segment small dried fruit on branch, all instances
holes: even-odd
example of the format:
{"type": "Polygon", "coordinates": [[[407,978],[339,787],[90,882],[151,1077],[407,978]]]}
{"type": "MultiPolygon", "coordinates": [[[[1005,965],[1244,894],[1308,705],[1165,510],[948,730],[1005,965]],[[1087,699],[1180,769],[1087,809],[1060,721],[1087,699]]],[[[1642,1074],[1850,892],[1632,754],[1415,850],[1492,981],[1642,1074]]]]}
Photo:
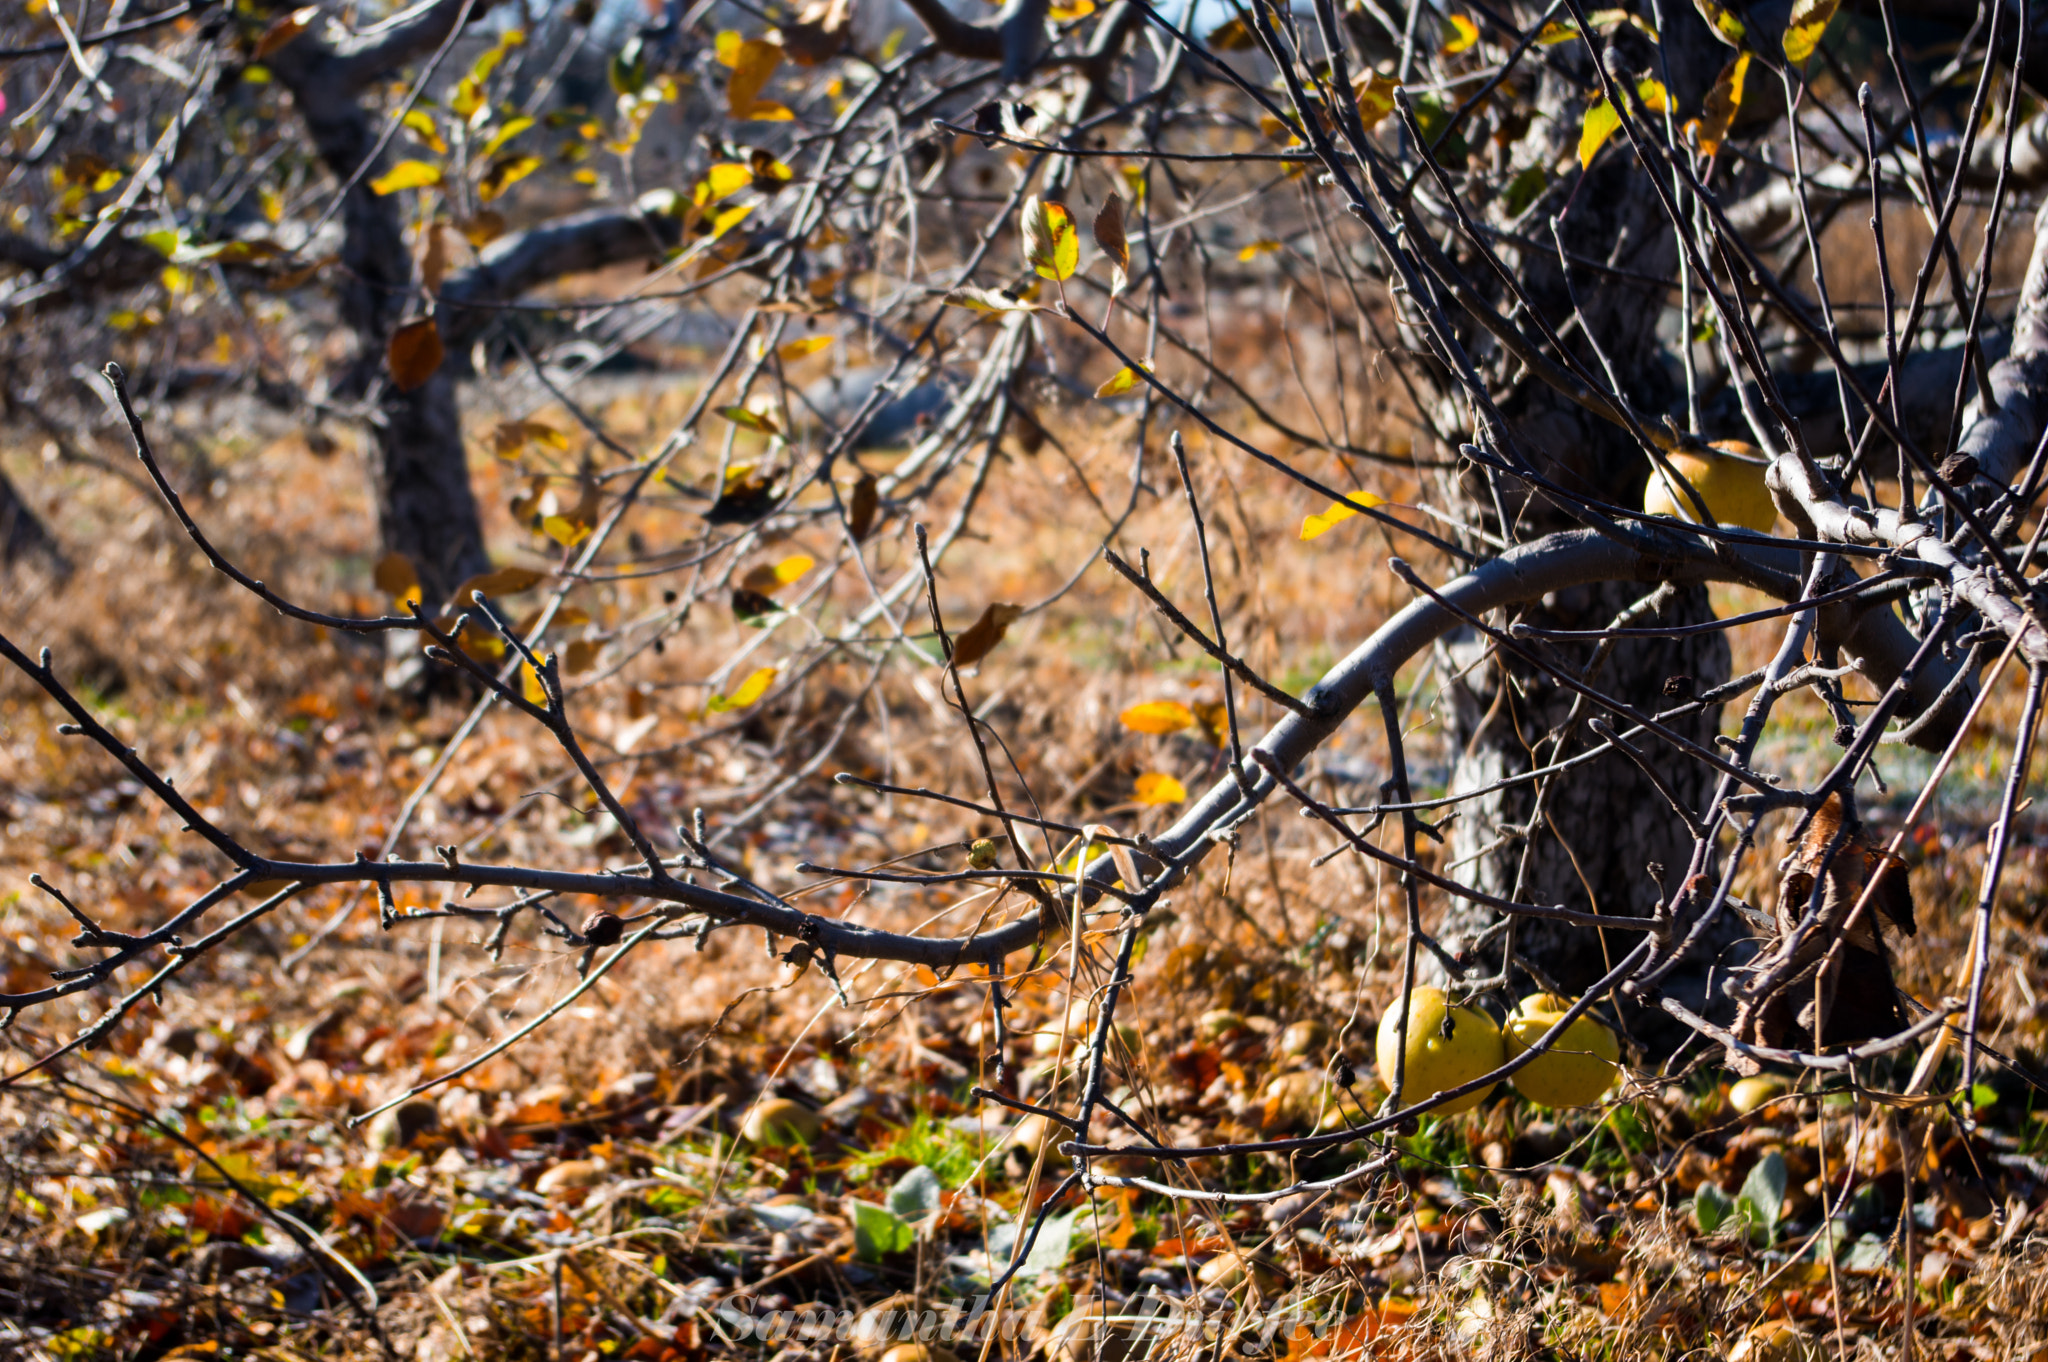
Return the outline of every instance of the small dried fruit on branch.
{"type": "Polygon", "coordinates": [[[608,911],[600,909],[592,912],[583,923],[579,932],[589,944],[597,946],[609,946],[617,943],[623,936],[623,919],[608,911]]]}

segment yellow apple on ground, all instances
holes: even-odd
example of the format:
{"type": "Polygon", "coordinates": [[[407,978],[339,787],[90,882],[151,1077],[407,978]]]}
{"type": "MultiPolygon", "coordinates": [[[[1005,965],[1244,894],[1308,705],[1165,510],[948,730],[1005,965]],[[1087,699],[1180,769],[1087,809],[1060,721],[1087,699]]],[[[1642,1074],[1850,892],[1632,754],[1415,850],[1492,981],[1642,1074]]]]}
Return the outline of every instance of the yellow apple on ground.
{"type": "MultiPolygon", "coordinates": [[[[1504,1056],[1500,1029],[1490,1016],[1474,1007],[1450,1006],[1445,991],[1434,987],[1418,987],[1409,995],[1403,1104],[1466,1084],[1500,1066],[1504,1056]]],[[[1377,1060],[1381,1080],[1392,1088],[1404,1046],[1398,999],[1388,1009],[1378,1029],[1377,1060]]],[[[1491,1094],[1492,1085],[1433,1106],[1426,1114],[1442,1116],[1470,1110],[1491,1094]]]]}
{"type": "MultiPolygon", "coordinates": [[[[1619,1072],[1620,1045],[1612,1029],[1590,1015],[1576,1018],[1547,1050],[1510,1076],[1510,1082],[1528,1100],[1547,1107],[1572,1107],[1593,1105],[1611,1088],[1619,1072]]],[[[1506,1052],[1511,1059],[1527,1051],[1571,1008],[1571,1001],[1554,994],[1538,992],[1521,1000],[1503,1030],[1506,1052]]]]}
{"type": "MultiPolygon", "coordinates": [[[[1666,457],[1671,466],[1697,489],[1717,523],[1725,527],[1740,527],[1768,533],[1776,523],[1777,511],[1765,482],[1766,464],[1748,461],[1757,453],[1753,446],[1729,439],[1712,445],[1671,451],[1666,457]]],[[[1690,496],[1660,469],[1653,467],[1644,494],[1643,511],[1696,522],[1700,519],[1690,496]]]]}

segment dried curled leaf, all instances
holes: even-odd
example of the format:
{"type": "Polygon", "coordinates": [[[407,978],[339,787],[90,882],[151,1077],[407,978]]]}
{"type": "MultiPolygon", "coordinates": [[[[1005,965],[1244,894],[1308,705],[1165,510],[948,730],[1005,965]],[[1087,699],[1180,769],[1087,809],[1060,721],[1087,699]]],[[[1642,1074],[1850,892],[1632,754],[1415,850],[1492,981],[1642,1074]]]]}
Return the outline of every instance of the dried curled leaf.
{"type": "Polygon", "coordinates": [[[951,662],[956,669],[963,670],[976,666],[1001,642],[1010,624],[1024,612],[1021,606],[1004,603],[991,603],[970,627],[955,638],[951,662]]]}
{"type": "Polygon", "coordinates": [[[1186,704],[1172,700],[1155,700],[1141,703],[1123,710],[1119,717],[1123,726],[1136,732],[1149,735],[1164,735],[1192,727],[1197,723],[1196,717],[1186,704]]]}
{"type": "Polygon", "coordinates": [[[387,346],[387,363],[394,382],[401,391],[411,391],[425,384],[440,367],[444,357],[443,347],[436,323],[432,317],[424,317],[402,325],[393,332],[387,346]]]}
{"type": "Polygon", "coordinates": [[[530,589],[547,579],[548,573],[529,568],[510,566],[470,578],[455,590],[454,599],[458,606],[469,603],[473,593],[480,592],[487,597],[497,597],[516,594],[530,589]]]}
{"type": "Polygon", "coordinates": [[[1299,540],[1306,541],[1318,537],[1337,524],[1361,513],[1359,507],[1370,508],[1388,504],[1386,498],[1364,491],[1356,491],[1348,495],[1347,502],[1332,502],[1325,511],[1306,517],[1300,527],[1299,540]]]}
{"type": "Polygon", "coordinates": [[[420,598],[419,582],[415,567],[409,558],[400,552],[384,555],[376,564],[373,573],[373,581],[378,590],[403,606],[408,600],[417,603],[420,598]]]}
{"type": "Polygon", "coordinates": [[[851,489],[847,513],[848,527],[856,543],[864,541],[873,528],[879,507],[878,487],[873,474],[863,473],[851,489]]]}
{"type": "Polygon", "coordinates": [[[320,11],[317,5],[298,9],[271,23],[258,40],[252,54],[254,60],[261,61],[289,44],[305,32],[318,17],[320,11]]]}
{"type": "Polygon", "coordinates": [[[1111,262],[1113,270],[1111,292],[1113,298],[1127,287],[1130,262],[1130,251],[1125,229],[1123,199],[1113,191],[1105,200],[1093,223],[1094,240],[1111,262]]]}

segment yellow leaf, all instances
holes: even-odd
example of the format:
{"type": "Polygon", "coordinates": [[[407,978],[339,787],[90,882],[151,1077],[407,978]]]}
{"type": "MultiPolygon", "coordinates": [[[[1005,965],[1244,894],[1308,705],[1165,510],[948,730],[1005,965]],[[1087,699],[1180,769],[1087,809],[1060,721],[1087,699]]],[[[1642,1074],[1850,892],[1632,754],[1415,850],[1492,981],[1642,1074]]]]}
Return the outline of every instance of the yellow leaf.
{"type": "Polygon", "coordinates": [[[793,121],[795,113],[785,105],[771,100],[757,100],[744,115],[735,115],[746,121],[793,121]]]}
{"type": "Polygon", "coordinates": [[[528,702],[538,707],[546,707],[549,699],[538,675],[530,664],[522,663],[520,668],[523,693],[528,702]]]}
{"type": "Polygon", "coordinates": [[[1034,311],[1039,309],[1035,303],[997,289],[968,286],[956,290],[946,296],[944,303],[987,314],[997,314],[1015,311],[1034,311]]]}
{"type": "Polygon", "coordinates": [[[559,450],[568,448],[568,437],[564,432],[539,421],[502,421],[493,429],[491,437],[493,452],[498,458],[511,458],[529,444],[536,444],[559,450]]]}
{"type": "Polygon", "coordinates": [[[1194,714],[1184,703],[1172,700],[1157,700],[1138,704],[1123,711],[1118,718],[1125,727],[1139,733],[1151,735],[1164,735],[1194,726],[1196,722],[1194,714]]]}
{"type": "Polygon", "coordinates": [[[426,187],[439,184],[444,176],[440,168],[418,160],[408,159],[400,162],[386,174],[371,181],[370,186],[375,195],[384,196],[401,190],[426,187]]]}
{"type": "Polygon", "coordinates": [[[1142,362],[1135,368],[1128,366],[1121,368],[1109,379],[1099,386],[1094,395],[1098,398],[1115,398],[1131,391],[1140,384],[1139,369],[1151,372],[1151,365],[1142,362]]]}
{"type": "Polygon", "coordinates": [[[1663,84],[1654,78],[1646,77],[1638,81],[1637,91],[1643,102],[1645,107],[1654,112],[1665,112],[1670,106],[1668,94],[1663,84]]]}
{"type": "Polygon", "coordinates": [[[1580,36],[1575,24],[1569,22],[1549,21],[1540,30],[1536,40],[1537,44],[1547,46],[1561,44],[1575,39],[1580,36]]]}
{"type": "Polygon", "coordinates": [[[750,167],[737,163],[716,163],[709,168],[697,187],[695,200],[700,206],[721,200],[738,191],[751,186],[754,178],[750,167]]]}
{"type": "Polygon", "coordinates": [[[1063,203],[1043,201],[1034,195],[1024,203],[1021,224],[1021,241],[1026,262],[1042,277],[1061,282],[1072,276],[1078,266],[1078,232],[1074,220],[1063,203]]]}
{"type": "Polygon", "coordinates": [[[1241,18],[1233,17],[1211,31],[1206,40],[1209,46],[1218,51],[1248,51],[1257,46],[1257,39],[1241,18]]]}
{"type": "Polygon", "coordinates": [[[1612,105],[1603,97],[1588,108],[1584,117],[1577,156],[1583,168],[1588,168],[1604,143],[1620,125],[1619,115],[1612,105]]]}
{"type": "Polygon", "coordinates": [[[449,99],[448,108],[458,117],[466,120],[483,107],[485,102],[478,79],[466,76],[460,80],[453,96],[449,99]]]}
{"type": "Polygon", "coordinates": [[[1393,92],[1400,87],[1400,81],[1369,71],[1363,78],[1353,84],[1362,124],[1369,132],[1395,109],[1393,92]]]}
{"type": "Polygon", "coordinates": [[[530,116],[519,116],[510,120],[487,141],[479,154],[485,158],[494,154],[510,141],[535,123],[535,119],[530,116]]]}
{"type": "Polygon", "coordinates": [[[492,163],[478,184],[478,196],[486,202],[496,199],[514,184],[529,175],[543,164],[542,157],[531,155],[502,158],[492,163]]]}
{"type": "Polygon", "coordinates": [[[794,554],[785,558],[774,565],[773,572],[778,584],[787,585],[796,581],[806,574],[815,564],[815,560],[808,555],[794,554]]]}
{"type": "Polygon", "coordinates": [[[417,136],[421,142],[437,153],[445,155],[448,149],[446,143],[440,136],[431,115],[425,110],[416,108],[407,112],[402,121],[403,125],[417,136]]]}
{"type": "Polygon", "coordinates": [[[1448,17],[1444,42],[1440,50],[1443,55],[1452,55],[1468,50],[1477,44],[1480,35],[1477,26],[1468,16],[1453,14],[1448,17]]]}
{"type": "Polygon", "coordinates": [[[785,343],[777,348],[777,356],[786,362],[800,359],[819,352],[831,346],[836,338],[831,334],[812,336],[785,343]]]}
{"type": "MultiPolygon", "coordinates": [[[[781,62],[783,53],[779,44],[757,39],[741,39],[731,51],[732,60],[725,62],[733,69],[727,84],[728,110],[735,119],[759,117],[755,111],[759,96],[781,62]]],[[[727,53],[726,36],[721,34],[719,40],[719,55],[723,61],[727,53]]]]}
{"type": "Polygon", "coordinates": [[[1278,251],[1282,243],[1271,239],[1261,239],[1246,246],[1239,251],[1237,257],[1241,261],[1251,261],[1261,255],[1278,251]]]}
{"type": "MultiPolygon", "coordinates": [[[[1335,525],[1360,513],[1357,507],[1343,502],[1332,502],[1324,512],[1306,517],[1300,528],[1299,539],[1305,541],[1317,538],[1335,525]]],[[[1376,507],[1387,503],[1385,498],[1365,491],[1357,491],[1349,494],[1348,500],[1364,507],[1376,507]]]]}
{"type": "Polygon", "coordinates": [[[718,61],[729,68],[736,66],[744,39],[738,31],[726,30],[718,33],[715,40],[715,53],[718,61]]]}
{"type": "Polygon", "coordinates": [[[756,670],[746,678],[731,696],[713,695],[706,707],[713,712],[721,712],[749,707],[761,699],[776,679],[778,672],[776,668],[769,667],[756,670]]]}
{"type": "Polygon", "coordinates": [[[1694,0],[1695,7],[1708,23],[1715,36],[1726,44],[1746,50],[1746,28],[1742,20],[1736,16],[1716,0],[1694,0]]]}
{"type": "Polygon", "coordinates": [[[1702,114],[1696,122],[1698,145],[1702,153],[1709,156],[1716,154],[1739,110],[1751,54],[1745,51],[1740,53],[1724,67],[1703,101],[1702,114]]]}
{"type": "Polygon", "coordinates": [[[1135,796],[1138,802],[1146,805],[1177,804],[1185,801],[1187,797],[1186,789],[1180,781],[1168,774],[1157,772],[1145,772],[1135,778],[1135,796]]]}
{"type": "Polygon", "coordinates": [[[1795,0],[1782,42],[1785,55],[1790,62],[1803,67],[1817,47],[1838,6],[1838,0],[1795,0]]]}
{"type": "Polygon", "coordinates": [[[750,214],[753,210],[753,204],[739,204],[721,211],[712,219],[712,229],[707,240],[716,241],[724,236],[731,228],[750,214]]]}
{"type": "Polygon", "coordinates": [[[574,547],[591,533],[591,527],[560,515],[544,517],[541,528],[547,536],[566,547],[574,547]]]}
{"type": "Polygon", "coordinates": [[[1093,0],[1062,0],[1051,5],[1048,10],[1048,17],[1056,22],[1065,22],[1084,17],[1095,12],[1096,7],[1093,0]]]}
{"type": "MultiPolygon", "coordinates": [[[[718,415],[737,425],[772,435],[780,434],[780,428],[771,416],[736,405],[716,409],[718,415]]],[[[733,475],[743,470],[750,472],[753,465],[736,466],[728,478],[729,484],[733,475]]]]}

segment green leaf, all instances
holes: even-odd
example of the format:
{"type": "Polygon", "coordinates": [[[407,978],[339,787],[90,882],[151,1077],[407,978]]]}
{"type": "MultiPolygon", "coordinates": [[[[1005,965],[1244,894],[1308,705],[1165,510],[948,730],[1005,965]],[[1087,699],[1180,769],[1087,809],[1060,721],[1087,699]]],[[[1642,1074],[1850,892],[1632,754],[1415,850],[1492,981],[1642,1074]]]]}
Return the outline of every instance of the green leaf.
{"type": "MultiPolygon", "coordinates": [[[[1020,1269],[1019,1275],[1027,1279],[1040,1274],[1057,1271],[1064,1267],[1071,1252],[1074,1220],[1079,1210],[1048,1219],[1041,1228],[1038,1236],[1020,1269]]],[[[1028,1234],[1028,1227],[1021,1232],[1028,1234]]]]}
{"type": "Polygon", "coordinates": [[[1510,218],[1519,217],[1536,199],[1550,182],[1546,169],[1539,165],[1532,165],[1524,169],[1511,181],[1503,192],[1501,201],[1503,212],[1510,218]]]}
{"type": "Polygon", "coordinates": [[[888,1195],[887,1205],[890,1212],[908,1221],[922,1220],[938,1209],[940,1196],[943,1188],[938,1176],[927,1166],[921,1164],[911,1167],[894,1185],[888,1195]]]}
{"type": "Polygon", "coordinates": [[[886,1207],[855,1199],[851,1203],[854,1223],[856,1256],[864,1262],[879,1263],[886,1254],[909,1251],[915,1244],[915,1232],[913,1226],[886,1207]]]}
{"type": "Polygon", "coordinates": [[[1712,1182],[1700,1184],[1693,1201],[1693,1218],[1696,1229],[1703,1235],[1711,1235],[1725,1223],[1735,1208],[1734,1203],[1723,1190],[1712,1182]]]}
{"type": "Polygon", "coordinates": [[[1751,1240],[1761,1239],[1766,1244],[1775,1242],[1777,1223],[1782,1213],[1788,1181],[1788,1170],[1782,1154],[1774,1149],[1767,1152],[1751,1170],[1736,1198],[1736,1213],[1748,1222],[1751,1240]]]}

